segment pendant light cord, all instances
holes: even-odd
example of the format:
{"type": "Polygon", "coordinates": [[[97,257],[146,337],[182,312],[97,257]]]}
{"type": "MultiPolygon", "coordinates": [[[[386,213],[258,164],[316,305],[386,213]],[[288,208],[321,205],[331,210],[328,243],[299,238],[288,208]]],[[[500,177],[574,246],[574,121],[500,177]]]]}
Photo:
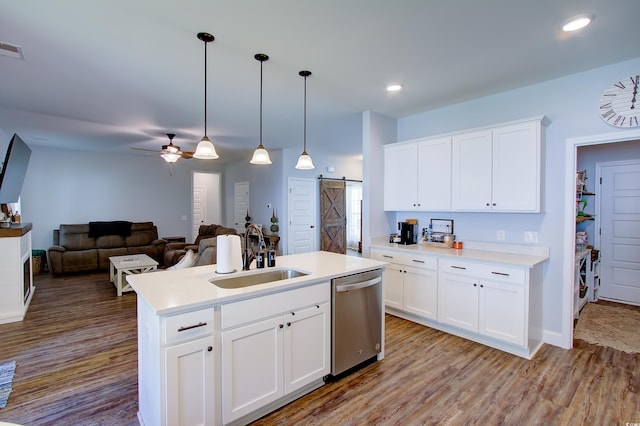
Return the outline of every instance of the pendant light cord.
{"type": "Polygon", "coordinates": [[[304,140],[304,146],[303,150],[305,154],[306,152],[306,144],[307,124],[307,76],[305,76],[304,79],[304,140]]]}
{"type": "Polygon", "coordinates": [[[204,45],[205,49],[204,62],[205,60],[204,69],[204,133],[205,139],[207,136],[207,43],[205,40],[204,45]]]}
{"type": "Polygon", "coordinates": [[[262,124],[263,92],[263,61],[260,61],[260,68],[261,66],[260,73],[260,140],[259,144],[262,148],[262,124]]]}

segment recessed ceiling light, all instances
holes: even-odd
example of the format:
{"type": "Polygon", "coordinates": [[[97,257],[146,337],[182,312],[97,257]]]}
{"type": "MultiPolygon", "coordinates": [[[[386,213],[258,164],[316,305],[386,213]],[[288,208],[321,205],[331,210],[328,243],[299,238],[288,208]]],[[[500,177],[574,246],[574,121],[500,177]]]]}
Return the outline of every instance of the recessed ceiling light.
{"type": "Polygon", "coordinates": [[[403,87],[399,84],[389,84],[386,89],[387,91],[392,92],[396,92],[401,90],[402,88],[403,87]]]}
{"type": "Polygon", "coordinates": [[[591,23],[594,17],[593,15],[587,15],[583,14],[583,15],[574,16],[565,22],[562,27],[563,31],[567,32],[571,32],[576,31],[585,27],[591,23]]]}

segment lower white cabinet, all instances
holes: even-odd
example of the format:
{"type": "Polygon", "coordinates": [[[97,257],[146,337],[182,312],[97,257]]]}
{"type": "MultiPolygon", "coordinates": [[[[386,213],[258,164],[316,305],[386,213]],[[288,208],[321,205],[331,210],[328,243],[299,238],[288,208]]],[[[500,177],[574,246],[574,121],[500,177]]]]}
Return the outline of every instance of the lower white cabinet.
{"type": "MultiPolygon", "coordinates": [[[[526,284],[516,278],[512,281],[506,279],[502,282],[496,281],[486,277],[482,271],[478,271],[478,276],[474,275],[476,265],[460,262],[444,264],[454,272],[440,272],[438,320],[443,323],[452,325],[460,328],[521,346],[525,344],[525,316],[527,312],[525,288],[526,284]],[[453,268],[465,268],[457,270],[453,268]]],[[[513,275],[503,267],[496,267],[494,272],[508,278],[513,275]]]]}
{"type": "Polygon", "coordinates": [[[443,254],[423,254],[413,246],[388,248],[373,246],[370,253],[373,259],[389,262],[383,273],[386,312],[434,328],[530,359],[541,346],[543,325],[542,312],[542,261],[529,266],[512,263],[507,264],[484,259],[491,257],[500,260],[500,255],[485,255],[478,259],[471,259],[461,256],[462,252],[451,255],[451,250],[443,250],[443,254]]]}
{"type": "Polygon", "coordinates": [[[204,338],[168,347],[166,351],[166,398],[167,402],[166,413],[167,425],[214,425],[215,417],[214,391],[215,387],[214,365],[214,336],[204,338]]]}
{"type": "Polygon", "coordinates": [[[385,291],[384,299],[386,307],[405,311],[426,318],[437,319],[437,293],[438,289],[437,278],[437,258],[428,256],[419,256],[397,253],[398,252],[371,249],[371,257],[375,259],[390,262],[383,272],[383,279],[385,291]]]}
{"type": "Polygon", "coordinates": [[[139,420],[142,425],[167,425],[196,426],[216,424],[215,370],[216,366],[214,307],[183,312],[171,315],[156,315],[142,298],[138,298],[138,348],[139,420]]]}
{"type": "MultiPolygon", "coordinates": [[[[331,330],[330,283],[325,283],[320,296],[317,291],[287,295],[287,292],[266,297],[280,297],[280,300],[266,300],[262,303],[263,317],[227,330],[221,332],[221,358],[222,420],[224,424],[234,421],[253,412],[326,376],[330,371],[330,336],[331,330]],[[294,306],[294,309],[280,310],[287,305],[294,306]]],[[[224,324],[225,315],[235,316],[235,312],[248,309],[255,312],[257,306],[253,306],[253,301],[235,303],[226,312],[223,304],[222,316],[224,324]]]]}

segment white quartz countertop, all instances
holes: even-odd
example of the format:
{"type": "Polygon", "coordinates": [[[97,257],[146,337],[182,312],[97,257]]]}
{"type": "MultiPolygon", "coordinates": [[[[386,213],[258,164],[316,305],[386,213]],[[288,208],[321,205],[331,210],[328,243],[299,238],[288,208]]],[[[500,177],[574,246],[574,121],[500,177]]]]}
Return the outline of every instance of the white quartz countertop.
{"type": "Polygon", "coordinates": [[[400,253],[414,253],[418,255],[428,255],[441,257],[456,258],[462,260],[482,261],[502,264],[512,266],[518,266],[531,268],[540,263],[544,262],[549,259],[548,248],[544,247],[514,245],[472,242],[468,243],[464,243],[463,247],[469,247],[464,249],[443,248],[420,244],[403,245],[395,243],[389,243],[378,240],[370,247],[387,250],[396,251],[400,253]]]}
{"type": "Polygon", "coordinates": [[[302,286],[327,281],[333,278],[384,267],[388,263],[370,259],[320,251],[301,254],[276,257],[276,267],[256,270],[254,261],[250,271],[241,271],[230,274],[216,274],[216,264],[176,270],[161,270],[144,274],[128,275],[126,278],[139,297],[144,299],[149,306],[159,315],[169,314],[178,311],[234,301],[302,286]],[[235,289],[223,289],[208,281],[213,278],[223,278],[266,271],[281,268],[291,268],[307,273],[305,276],[235,289]]]}

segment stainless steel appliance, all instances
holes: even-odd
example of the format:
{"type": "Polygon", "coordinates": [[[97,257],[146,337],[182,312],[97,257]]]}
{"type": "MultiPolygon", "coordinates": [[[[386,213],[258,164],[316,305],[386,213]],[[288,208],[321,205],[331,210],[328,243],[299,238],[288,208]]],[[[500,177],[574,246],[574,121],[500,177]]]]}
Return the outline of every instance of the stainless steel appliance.
{"type": "Polygon", "coordinates": [[[398,222],[398,229],[400,232],[400,244],[404,244],[406,245],[413,244],[417,243],[418,229],[417,224],[411,224],[407,222],[398,222]]]}
{"type": "Polygon", "coordinates": [[[382,297],[382,270],[377,270],[360,273],[338,278],[332,280],[332,359],[331,374],[335,376],[347,370],[376,356],[381,351],[382,337],[383,306],[382,297]]]}

